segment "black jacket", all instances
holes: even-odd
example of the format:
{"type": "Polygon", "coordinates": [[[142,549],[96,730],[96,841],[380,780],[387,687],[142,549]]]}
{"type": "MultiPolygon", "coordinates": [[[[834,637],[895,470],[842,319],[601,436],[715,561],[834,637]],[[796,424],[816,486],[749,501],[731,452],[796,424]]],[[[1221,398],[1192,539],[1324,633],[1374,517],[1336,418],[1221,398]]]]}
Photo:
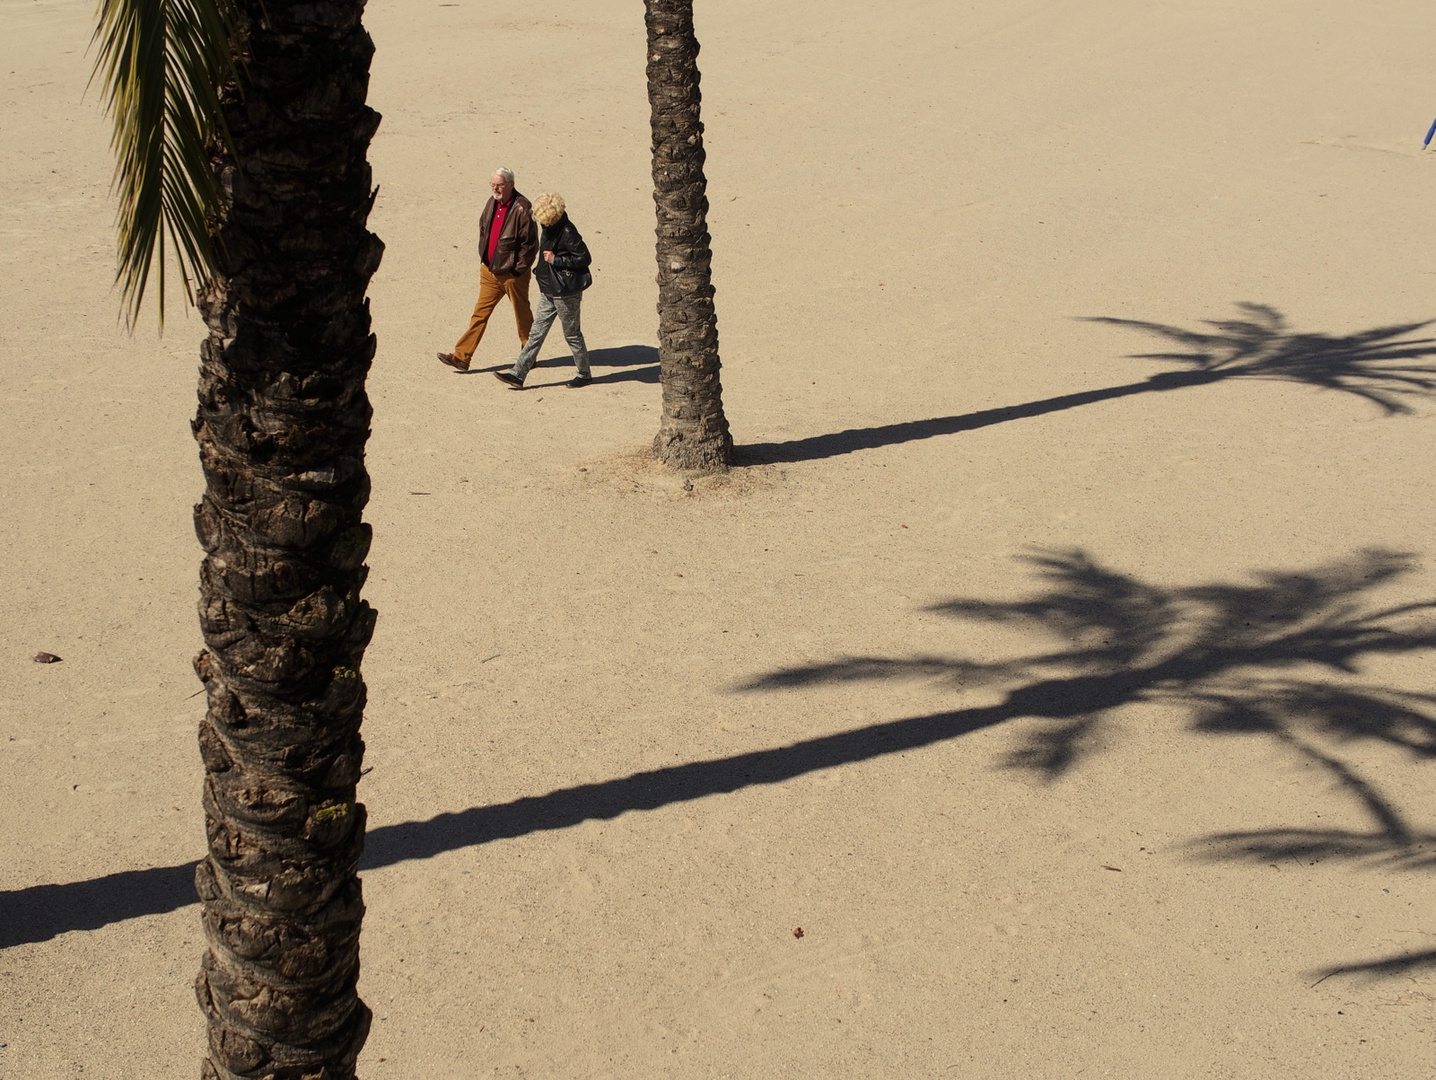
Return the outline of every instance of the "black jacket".
{"type": "Polygon", "coordinates": [[[554,225],[543,227],[539,245],[539,258],[534,273],[542,294],[553,296],[573,295],[586,289],[593,283],[588,268],[591,261],[591,255],[580,233],[565,213],[554,225]],[[541,253],[545,251],[552,251],[555,255],[552,263],[546,262],[541,253]]]}

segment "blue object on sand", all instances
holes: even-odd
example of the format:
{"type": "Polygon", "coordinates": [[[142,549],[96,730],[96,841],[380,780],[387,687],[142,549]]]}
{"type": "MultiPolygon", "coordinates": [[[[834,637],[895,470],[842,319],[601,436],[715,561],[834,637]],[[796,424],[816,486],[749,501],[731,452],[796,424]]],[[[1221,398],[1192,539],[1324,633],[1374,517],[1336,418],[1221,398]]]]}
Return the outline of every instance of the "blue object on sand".
{"type": "Polygon", "coordinates": [[[1429,129],[1423,142],[1423,150],[1428,147],[1434,135],[1436,135],[1436,120],[1433,120],[1433,123],[1429,129]]]}

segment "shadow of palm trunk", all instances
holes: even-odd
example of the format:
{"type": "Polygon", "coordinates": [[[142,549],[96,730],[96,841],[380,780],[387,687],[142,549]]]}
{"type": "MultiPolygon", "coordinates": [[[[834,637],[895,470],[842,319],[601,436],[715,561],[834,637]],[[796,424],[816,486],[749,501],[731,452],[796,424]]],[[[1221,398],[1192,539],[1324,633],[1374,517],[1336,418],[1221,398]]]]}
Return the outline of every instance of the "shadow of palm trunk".
{"type": "Polygon", "coordinates": [[[1030,418],[1096,403],[1144,393],[1167,391],[1219,381],[1226,376],[1201,372],[1173,372],[1159,374],[1143,381],[1053,397],[1036,401],[952,416],[848,430],[790,441],[739,445],[735,450],[735,460],[743,464],[792,463],[828,458],[858,451],[960,433],[1021,419],[1030,418]]]}
{"type": "Polygon", "coordinates": [[[1337,966],[1309,973],[1320,976],[1311,985],[1316,986],[1330,978],[1343,975],[1357,975],[1375,979],[1409,975],[1420,971],[1436,969],[1436,949],[1404,953],[1369,961],[1337,966]]]}

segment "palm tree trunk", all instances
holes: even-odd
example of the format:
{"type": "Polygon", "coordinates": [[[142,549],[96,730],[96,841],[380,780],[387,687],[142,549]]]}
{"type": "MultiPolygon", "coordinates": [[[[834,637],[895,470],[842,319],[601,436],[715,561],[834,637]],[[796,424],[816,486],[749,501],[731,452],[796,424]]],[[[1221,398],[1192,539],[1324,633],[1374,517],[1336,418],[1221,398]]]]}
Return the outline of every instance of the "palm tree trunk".
{"type": "Polygon", "coordinates": [[[659,296],[659,350],[663,405],[661,426],[653,444],[656,456],[672,468],[704,472],[721,471],[731,462],[732,441],[722,407],[717,330],[713,299],[710,238],[706,224],[707,203],[697,58],[699,47],[693,29],[692,0],[646,0],[647,80],[651,114],[659,296]]]}
{"type": "Polygon", "coordinates": [[[362,901],[358,872],[366,814],[355,798],[364,748],[359,734],[366,691],[358,670],[376,618],[360,595],[371,531],[360,519],[370,490],[363,454],[371,413],[363,383],[375,351],[365,292],[384,247],[364,226],[374,196],[365,152],[380,119],[365,103],[372,44],[361,23],[363,0],[240,0],[239,86],[226,92],[225,113],[238,161],[216,154],[227,205],[213,228],[218,242],[218,283],[200,299],[209,334],[202,348],[196,435],[207,486],[194,518],[202,548],[200,619],[206,646],[194,664],[209,696],[200,732],[209,854],[196,872],[208,947],[195,988],[210,1027],[205,1080],[351,1080],[372,1014],[356,994],[362,901]]]}

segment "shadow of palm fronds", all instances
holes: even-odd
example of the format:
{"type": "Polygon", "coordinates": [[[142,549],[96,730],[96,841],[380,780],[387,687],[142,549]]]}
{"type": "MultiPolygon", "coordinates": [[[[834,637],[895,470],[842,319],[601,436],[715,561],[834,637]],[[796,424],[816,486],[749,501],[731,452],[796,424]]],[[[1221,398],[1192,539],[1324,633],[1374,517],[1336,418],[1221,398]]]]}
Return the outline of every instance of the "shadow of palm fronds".
{"type": "Polygon", "coordinates": [[[1381,829],[1369,831],[1333,829],[1324,830],[1283,828],[1217,834],[1194,845],[1202,856],[1210,860],[1272,864],[1284,859],[1294,859],[1299,863],[1335,859],[1387,864],[1415,870],[1428,870],[1436,866],[1436,833],[1429,831],[1414,833],[1396,818],[1399,828],[1393,830],[1381,829]]]}
{"type": "Polygon", "coordinates": [[[1180,346],[1184,351],[1133,354],[1131,358],[1184,364],[1182,369],[1150,377],[1150,382],[1174,381],[1184,385],[1203,375],[1212,381],[1240,377],[1295,382],[1359,396],[1379,406],[1387,415],[1411,413],[1407,399],[1436,392],[1436,365],[1428,361],[1436,354],[1436,339],[1410,337],[1432,324],[1432,320],[1377,328],[1345,336],[1291,331],[1283,314],[1267,304],[1239,303],[1242,318],[1204,322],[1209,331],[1191,330],[1148,321],[1101,317],[1083,320],[1128,328],[1159,336],[1180,346]]]}
{"type": "Polygon", "coordinates": [[[1436,648],[1436,600],[1385,606],[1373,603],[1371,593],[1417,568],[1411,555],[1374,549],[1310,570],[1263,572],[1247,580],[1169,589],[1102,566],[1082,551],[1037,551],[1024,558],[1039,583],[1031,597],[1008,603],[958,597],[928,609],[956,618],[1012,627],[1058,642],[1054,648],[992,663],[930,655],[910,658],[854,657],[773,672],[747,684],[746,689],[779,689],[868,680],[933,679],[954,686],[998,685],[1006,698],[992,709],[999,717],[1046,719],[1009,754],[1005,764],[1055,779],[1107,745],[1107,715],[1117,707],[1145,701],[1183,707],[1197,733],[1265,735],[1314,764],[1370,817],[1370,833],[1274,828],[1205,838],[1204,853],[1221,858],[1332,857],[1391,860],[1412,867],[1436,866],[1432,833],[1416,829],[1375,785],[1324,745],[1373,741],[1398,748],[1420,760],[1436,759],[1436,695],[1359,681],[1369,660],[1436,648]]]}

